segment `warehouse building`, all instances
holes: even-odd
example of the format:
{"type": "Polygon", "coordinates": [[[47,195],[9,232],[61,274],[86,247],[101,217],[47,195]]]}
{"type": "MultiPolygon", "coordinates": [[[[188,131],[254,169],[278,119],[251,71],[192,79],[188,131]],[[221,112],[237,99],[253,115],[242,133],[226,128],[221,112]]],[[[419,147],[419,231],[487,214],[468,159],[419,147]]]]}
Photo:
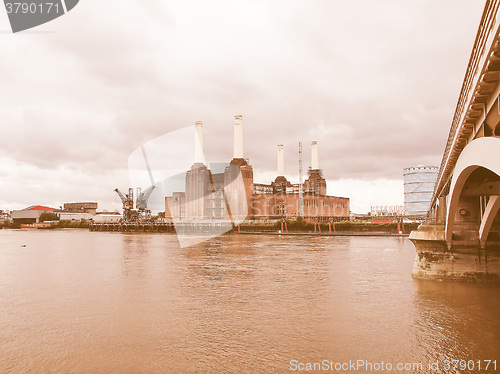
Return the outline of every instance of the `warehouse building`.
{"type": "Polygon", "coordinates": [[[12,211],[11,216],[12,220],[15,225],[19,224],[23,224],[40,223],[39,219],[42,214],[49,212],[55,213],[59,210],[57,209],[39,205],[34,205],[21,210],[16,210],[12,211]]]}

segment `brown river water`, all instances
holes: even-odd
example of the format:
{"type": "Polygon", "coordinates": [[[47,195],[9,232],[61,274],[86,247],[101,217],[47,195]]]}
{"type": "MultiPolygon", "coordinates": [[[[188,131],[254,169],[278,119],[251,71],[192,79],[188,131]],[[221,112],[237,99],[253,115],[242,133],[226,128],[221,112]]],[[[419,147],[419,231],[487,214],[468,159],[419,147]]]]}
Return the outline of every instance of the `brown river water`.
{"type": "Polygon", "coordinates": [[[341,237],[225,235],[191,247],[181,248],[173,234],[130,234],[69,230],[0,230],[0,373],[305,373],[314,372],[487,373],[500,372],[500,286],[414,280],[410,274],[416,250],[408,239],[393,237],[341,237]]]}

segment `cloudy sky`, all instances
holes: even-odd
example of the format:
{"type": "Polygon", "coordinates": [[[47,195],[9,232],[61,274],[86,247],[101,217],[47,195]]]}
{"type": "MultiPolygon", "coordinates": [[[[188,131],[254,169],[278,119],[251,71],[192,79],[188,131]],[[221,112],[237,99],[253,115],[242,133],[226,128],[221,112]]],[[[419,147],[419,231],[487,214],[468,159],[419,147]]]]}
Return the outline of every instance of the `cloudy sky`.
{"type": "Polygon", "coordinates": [[[0,10],[0,209],[19,209],[36,203],[56,207],[70,201],[98,201],[101,209],[113,210],[122,207],[114,188],[129,188],[128,157],[141,144],[200,120],[204,122],[206,159],[215,162],[231,160],[233,114],[243,114],[246,156],[254,168],[256,182],[268,183],[275,177],[277,144],[285,145],[286,175],[295,183],[298,179],[297,153],[299,140],[304,143],[305,167],[309,166],[309,147],[311,140],[318,140],[321,166],[329,183],[329,194],[350,197],[352,212],[368,212],[371,205],[403,205],[402,169],[413,165],[439,165],[484,3],[476,0],[411,0],[357,0],[349,1],[327,0],[183,0],[179,1],[83,0],[68,14],[30,31],[12,34],[6,12],[0,10]]]}

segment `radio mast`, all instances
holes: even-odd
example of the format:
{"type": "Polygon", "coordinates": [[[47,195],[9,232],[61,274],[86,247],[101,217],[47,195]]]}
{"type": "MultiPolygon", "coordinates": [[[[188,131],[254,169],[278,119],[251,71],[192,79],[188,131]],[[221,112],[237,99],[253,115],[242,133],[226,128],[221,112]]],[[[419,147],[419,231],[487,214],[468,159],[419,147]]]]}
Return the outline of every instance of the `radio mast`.
{"type": "Polygon", "coordinates": [[[304,216],[303,201],[303,179],[302,152],[302,142],[299,142],[299,216],[302,217],[304,216]]]}

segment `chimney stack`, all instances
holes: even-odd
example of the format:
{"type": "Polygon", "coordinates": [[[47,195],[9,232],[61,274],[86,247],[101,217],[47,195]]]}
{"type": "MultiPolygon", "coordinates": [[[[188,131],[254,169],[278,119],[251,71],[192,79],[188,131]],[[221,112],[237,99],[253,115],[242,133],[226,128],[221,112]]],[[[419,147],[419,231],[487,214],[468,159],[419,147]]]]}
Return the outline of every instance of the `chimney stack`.
{"type": "Polygon", "coordinates": [[[319,160],[318,152],[318,148],[317,141],[312,141],[311,146],[311,168],[312,170],[316,170],[319,169],[318,158],[319,160]]]}
{"type": "Polygon", "coordinates": [[[204,164],[205,161],[203,151],[203,125],[202,121],[197,121],[195,125],[195,158],[194,162],[196,163],[200,163],[204,164]]]}
{"type": "Polygon", "coordinates": [[[284,176],[284,149],[283,145],[278,145],[277,160],[277,176],[284,176]]]}
{"type": "Polygon", "coordinates": [[[235,115],[234,118],[234,158],[243,158],[243,136],[242,119],[242,115],[235,115]]]}

